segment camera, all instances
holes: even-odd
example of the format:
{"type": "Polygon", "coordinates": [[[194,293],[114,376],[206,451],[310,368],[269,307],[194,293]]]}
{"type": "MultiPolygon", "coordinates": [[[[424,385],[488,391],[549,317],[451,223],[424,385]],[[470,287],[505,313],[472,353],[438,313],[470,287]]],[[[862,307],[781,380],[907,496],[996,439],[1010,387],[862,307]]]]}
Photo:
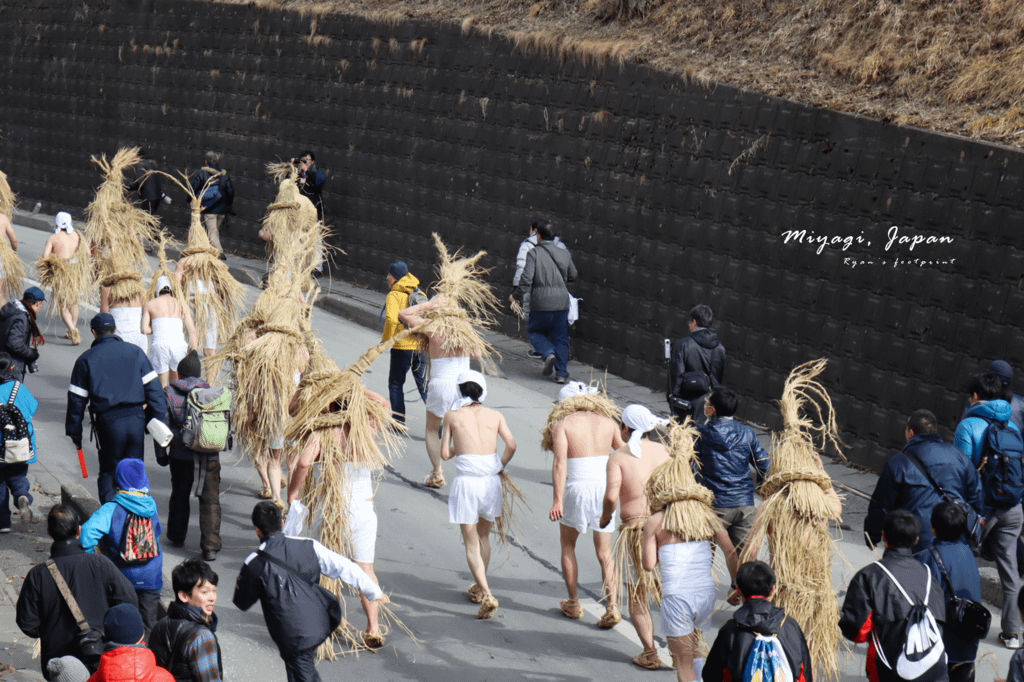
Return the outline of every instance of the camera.
{"type": "Polygon", "coordinates": [[[39,370],[38,364],[34,362],[27,365],[27,371],[30,373],[37,373],[39,370]]]}

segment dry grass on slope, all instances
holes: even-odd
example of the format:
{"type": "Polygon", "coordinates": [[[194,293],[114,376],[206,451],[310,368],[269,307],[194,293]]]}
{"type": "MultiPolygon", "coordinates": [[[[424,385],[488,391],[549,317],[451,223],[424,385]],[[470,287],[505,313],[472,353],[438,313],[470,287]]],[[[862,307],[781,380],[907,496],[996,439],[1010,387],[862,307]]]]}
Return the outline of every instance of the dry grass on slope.
{"type": "Polygon", "coordinates": [[[265,0],[266,5],[317,15],[336,11],[395,22],[406,18],[463,23],[463,28],[510,37],[524,50],[536,50],[559,57],[592,55],[594,59],[645,63],[704,82],[718,81],[799,101],[911,125],[1024,147],[1024,4],[1018,0],[683,0],[581,0],[577,4],[559,0],[488,1],[350,0],[265,0]]]}

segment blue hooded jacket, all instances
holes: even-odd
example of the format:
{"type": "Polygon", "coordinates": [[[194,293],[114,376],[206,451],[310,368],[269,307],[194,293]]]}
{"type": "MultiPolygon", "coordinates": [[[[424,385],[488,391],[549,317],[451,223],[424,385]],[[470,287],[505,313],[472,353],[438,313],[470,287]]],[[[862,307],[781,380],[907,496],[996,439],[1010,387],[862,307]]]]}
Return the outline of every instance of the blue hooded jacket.
{"type": "Polygon", "coordinates": [[[986,431],[991,421],[1009,422],[1012,429],[1017,429],[1016,425],[1009,421],[1012,415],[1011,404],[1004,400],[999,399],[977,403],[968,409],[965,417],[956,428],[953,444],[969,457],[976,468],[980,466],[986,431]]]}
{"type": "MultiPolygon", "coordinates": [[[[16,397],[14,404],[20,411],[26,422],[30,436],[32,451],[32,458],[24,463],[32,464],[37,462],[38,453],[35,430],[33,424],[33,418],[39,407],[38,401],[26,386],[22,384],[16,397]]],[[[0,381],[4,382],[0,387],[0,402],[5,403],[9,400],[15,384],[13,378],[10,374],[5,374],[0,381]]]]}
{"type": "Polygon", "coordinates": [[[145,473],[145,466],[142,460],[129,458],[118,463],[116,471],[118,493],[112,501],[104,504],[81,526],[81,545],[89,552],[93,552],[100,539],[107,536],[111,547],[119,546],[127,512],[133,513],[144,518],[151,518],[157,542],[158,555],[142,566],[125,566],[115,554],[109,557],[136,590],[161,590],[163,586],[162,577],[162,550],[159,544],[159,538],[162,532],[155,500],[149,493],[149,483],[145,473]]]}

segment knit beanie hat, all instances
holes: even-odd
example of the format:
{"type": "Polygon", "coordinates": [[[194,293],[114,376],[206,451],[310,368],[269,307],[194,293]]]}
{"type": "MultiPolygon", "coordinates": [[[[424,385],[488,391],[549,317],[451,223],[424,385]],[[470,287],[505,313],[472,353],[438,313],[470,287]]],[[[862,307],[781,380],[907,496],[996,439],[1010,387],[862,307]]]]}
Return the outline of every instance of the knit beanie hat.
{"type": "Polygon", "coordinates": [[[135,491],[149,493],[149,482],[146,474],[144,461],[140,459],[130,458],[122,459],[117,465],[115,474],[118,487],[122,490],[127,491],[135,491]]]}
{"type": "Polygon", "coordinates": [[[70,655],[57,658],[50,659],[47,664],[47,671],[51,682],[87,682],[90,676],[89,671],[82,661],[70,655]]]}
{"type": "Polygon", "coordinates": [[[402,261],[394,262],[388,267],[388,271],[397,281],[409,274],[409,269],[406,263],[402,261]]]}
{"type": "Polygon", "coordinates": [[[109,644],[128,645],[134,645],[142,639],[145,633],[144,623],[137,607],[129,603],[122,603],[108,609],[104,617],[104,638],[109,644]]]}

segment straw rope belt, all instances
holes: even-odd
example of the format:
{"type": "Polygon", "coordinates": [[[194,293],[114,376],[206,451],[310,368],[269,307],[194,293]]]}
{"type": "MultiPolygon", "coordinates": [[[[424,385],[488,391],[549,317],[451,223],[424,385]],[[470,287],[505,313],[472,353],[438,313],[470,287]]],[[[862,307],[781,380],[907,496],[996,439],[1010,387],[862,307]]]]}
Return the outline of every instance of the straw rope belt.
{"type": "Polygon", "coordinates": [[[796,481],[805,481],[817,484],[822,490],[827,491],[832,487],[832,480],[824,471],[813,469],[799,469],[775,473],[770,476],[762,486],[760,493],[763,499],[769,497],[789,483],[796,481]]]}
{"type": "Polygon", "coordinates": [[[189,247],[181,252],[181,256],[185,257],[202,253],[206,253],[216,257],[219,256],[219,252],[211,246],[212,247],[200,246],[195,246],[193,247],[189,247]]]}
{"type": "Polygon", "coordinates": [[[99,284],[104,287],[109,287],[121,281],[132,280],[141,281],[142,277],[141,273],[134,271],[123,271],[112,274],[103,279],[99,284]]]}
{"type": "Polygon", "coordinates": [[[714,500],[714,495],[705,487],[698,485],[692,485],[685,488],[671,488],[649,494],[649,503],[651,510],[655,513],[662,510],[672,503],[693,500],[711,506],[714,500]]]}
{"type": "Polygon", "coordinates": [[[256,330],[259,336],[269,333],[278,333],[291,336],[301,342],[305,342],[305,338],[301,332],[289,326],[264,324],[256,330]]]}
{"type": "Polygon", "coordinates": [[[281,202],[279,203],[271,204],[268,208],[269,211],[284,210],[298,210],[303,206],[298,202],[281,202]]]}

